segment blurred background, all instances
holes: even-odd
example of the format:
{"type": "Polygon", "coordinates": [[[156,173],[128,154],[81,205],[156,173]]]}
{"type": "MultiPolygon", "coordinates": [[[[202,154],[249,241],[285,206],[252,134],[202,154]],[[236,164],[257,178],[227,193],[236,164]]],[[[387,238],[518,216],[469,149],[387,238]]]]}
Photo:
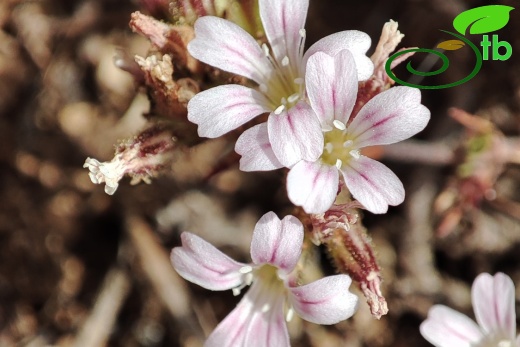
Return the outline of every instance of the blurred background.
{"type": "MultiPolygon", "coordinates": [[[[130,14],[136,11],[151,14],[153,1],[109,0],[47,0],[37,1],[1,0],[0,5],[0,346],[201,346],[205,338],[241,299],[228,292],[211,292],[178,278],[168,259],[171,248],[180,244],[179,234],[186,229],[198,234],[238,260],[249,262],[249,245],[254,224],[262,214],[272,209],[281,216],[292,212],[283,187],[284,172],[241,173],[235,161],[219,170],[214,169],[234,145],[225,139],[206,141],[176,159],[167,173],[147,183],[131,186],[125,177],[113,197],[105,194],[102,185],[93,185],[83,164],[88,156],[107,162],[113,157],[115,144],[142,131],[151,105],[145,89],[131,74],[114,66],[114,56],[131,62],[135,54],[146,58],[152,48],[150,42],[129,29],[130,14]]],[[[364,214],[364,223],[376,249],[384,278],[383,289],[390,313],[375,321],[360,293],[360,311],[351,319],[334,326],[321,327],[296,319],[289,325],[293,346],[335,346],[370,347],[429,346],[417,329],[433,304],[444,304],[473,317],[469,293],[472,281],[480,272],[506,272],[516,284],[520,279],[520,50],[520,9],[515,9],[507,26],[495,33],[513,47],[512,57],[505,61],[484,61],[481,71],[471,81],[454,88],[422,91],[423,102],[432,112],[431,123],[415,140],[376,153],[403,181],[407,194],[406,202],[383,215],[364,214]]],[[[490,4],[486,1],[438,0],[359,1],[311,0],[307,25],[307,46],[330,33],[351,29],[367,32],[372,38],[372,54],[384,23],[393,18],[405,36],[399,47],[434,48],[439,42],[450,39],[438,29],[453,31],[452,20],[464,10],[490,4]]],[[[449,83],[471,73],[475,62],[469,48],[447,53],[450,58],[450,73],[432,77],[431,84],[449,83]]],[[[318,254],[325,274],[335,273],[326,256],[318,254]]],[[[424,62],[424,55],[412,58],[415,68],[424,62]]],[[[516,7],[519,2],[503,0],[494,3],[516,7]]],[[[406,70],[399,66],[397,76],[406,76],[406,70]]],[[[480,40],[477,35],[469,37],[477,46],[480,40]]]]}

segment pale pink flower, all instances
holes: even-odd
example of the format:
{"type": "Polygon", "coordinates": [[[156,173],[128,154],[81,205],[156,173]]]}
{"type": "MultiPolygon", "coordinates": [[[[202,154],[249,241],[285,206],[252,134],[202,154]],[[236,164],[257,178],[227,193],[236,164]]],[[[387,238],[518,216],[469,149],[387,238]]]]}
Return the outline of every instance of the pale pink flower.
{"type": "Polygon", "coordinates": [[[436,347],[520,347],[520,334],[516,339],[515,288],[511,278],[502,273],[498,273],[494,276],[484,273],[478,276],[473,283],[471,295],[475,314],[478,325],[468,317],[452,309],[442,305],[435,305],[430,309],[427,319],[420,325],[420,331],[423,337],[436,347]]]}
{"type": "MultiPolygon", "coordinates": [[[[373,213],[385,213],[390,205],[399,205],[404,199],[404,187],[395,174],[384,165],[361,154],[360,150],[367,146],[390,144],[409,138],[423,129],[430,118],[430,111],[420,103],[421,95],[418,89],[407,87],[395,87],[377,95],[365,104],[352,121],[351,113],[355,105],[358,87],[356,68],[351,53],[347,50],[342,50],[334,58],[322,52],[317,52],[307,61],[306,84],[309,101],[319,121],[324,140],[319,146],[320,157],[316,160],[302,160],[292,167],[287,178],[288,196],[293,203],[304,208],[307,213],[323,213],[331,207],[337,195],[340,172],[350,192],[365,208],[373,213]]],[[[237,141],[237,152],[243,156],[240,164],[243,171],[251,170],[251,156],[266,152],[266,148],[259,148],[249,144],[249,148],[244,150],[245,143],[237,141]]],[[[307,138],[311,132],[305,133],[298,135],[302,138],[307,138]]]]}
{"type": "Polygon", "coordinates": [[[227,20],[210,16],[199,18],[195,24],[195,38],[188,46],[189,53],[198,60],[223,70],[248,78],[256,84],[258,88],[250,88],[240,85],[224,85],[215,87],[197,94],[188,104],[188,119],[198,125],[199,136],[210,137],[218,137],[240,126],[263,113],[270,113],[267,123],[259,125],[247,135],[248,140],[258,141],[260,146],[272,147],[278,157],[273,157],[270,152],[261,152],[257,158],[262,164],[250,164],[268,170],[292,165],[301,159],[314,160],[320,156],[319,147],[323,141],[323,136],[308,104],[302,101],[305,94],[305,67],[308,57],[319,51],[333,54],[345,48],[352,51],[358,70],[357,79],[367,79],[373,72],[373,63],[365,54],[370,46],[371,40],[367,34],[357,31],[343,31],[326,37],[311,46],[307,52],[303,54],[305,35],[304,26],[308,8],[308,0],[259,0],[259,8],[260,16],[269,44],[260,46],[255,39],[239,26],[227,20]]]}
{"type": "Polygon", "coordinates": [[[297,218],[288,216],[281,220],[272,211],[260,218],[255,228],[251,245],[252,264],[236,262],[196,235],[186,232],[181,235],[182,247],[173,248],[171,258],[173,266],[182,277],[205,288],[212,290],[223,290],[232,289],[237,296],[244,287],[252,285],[234,310],[217,326],[206,342],[205,346],[228,347],[251,347],[290,346],[284,314],[287,310],[287,321],[295,311],[307,321],[319,324],[334,324],[352,316],[357,308],[358,298],[347,290],[352,282],[348,275],[330,276],[303,286],[294,286],[294,279],[290,276],[300,257],[303,240],[303,226],[297,218]]]}

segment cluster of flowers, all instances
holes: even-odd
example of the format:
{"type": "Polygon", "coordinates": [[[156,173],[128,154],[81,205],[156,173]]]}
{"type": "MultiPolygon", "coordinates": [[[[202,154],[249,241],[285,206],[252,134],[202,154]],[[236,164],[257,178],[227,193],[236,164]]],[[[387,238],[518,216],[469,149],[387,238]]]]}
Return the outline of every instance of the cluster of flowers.
{"type": "MultiPolygon", "coordinates": [[[[370,37],[359,31],[345,31],[323,38],[303,53],[308,2],[300,0],[277,1],[259,0],[260,15],[269,44],[259,46],[253,37],[233,23],[217,17],[201,17],[195,24],[195,38],[188,46],[190,54],[197,59],[214,67],[246,77],[257,84],[252,88],[240,85],[223,85],[199,93],[188,103],[188,119],[198,125],[199,136],[217,137],[235,129],[261,114],[269,113],[267,121],[252,127],[241,134],[234,149],[241,155],[240,169],[244,171],[265,171],[286,167],[290,169],[287,179],[287,190],[290,200],[308,213],[319,214],[330,209],[336,198],[341,175],[352,196],[372,213],[385,213],[390,205],[400,204],[404,198],[404,189],[399,179],[384,165],[363,155],[360,151],[363,147],[394,143],[413,136],[426,126],[431,113],[420,102],[420,91],[407,87],[394,87],[377,95],[366,103],[357,114],[352,114],[357,98],[358,82],[372,76],[373,64],[365,55],[370,45],[370,37]]],[[[289,320],[294,310],[306,320],[320,324],[334,324],[353,315],[357,306],[357,297],[347,291],[352,279],[346,275],[333,276],[299,287],[291,275],[300,255],[304,229],[298,219],[290,215],[280,221],[272,211],[262,217],[255,228],[251,245],[252,264],[242,264],[232,260],[195,235],[188,233],[182,235],[183,246],[172,250],[172,263],[181,276],[208,289],[215,290],[233,289],[236,295],[247,285],[253,285],[235,309],[216,329],[207,341],[206,346],[288,346],[289,338],[284,322],[284,308],[289,320]]],[[[438,347],[470,346],[491,347],[515,347],[514,285],[509,277],[498,273],[494,278],[483,273],[474,283],[472,296],[480,328],[466,317],[444,306],[434,306],[420,330],[424,337],[438,347]]]]}
{"type": "MultiPolygon", "coordinates": [[[[430,117],[430,111],[420,103],[420,91],[407,87],[396,87],[375,96],[353,115],[358,93],[358,83],[369,78],[374,73],[374,63],[365,55],[371,42],[367,34],[357,31],[344,31],[326,37],[314,44],[304,54],[305,28],[308,0],[259,0],[259,12],[268,43],[261,45],[241,27],[227,20],[211,16],[200,17],[194,24],[195,37],[188,46],[189,53],[200,61],[220,69],[245,77],[254,83],[253,87],[241,85],[221,85],[199,93],[188,103],[188,119],[198,125],[198,134],[203,137],[219,137],[245,124],[260,114],[270,113],[266,122],[255,125],[242,133],[237,141],[235,151],[241,155],[240,169],[244,171],[266,171],[285,167],[290,169],[287,179],[287,190],[290,200],[310,214],[324,213],[331,208],[338,194],[338,187],[344,182],[352,195],[366,209],[374,213],[385,213],[390,205],[400,204],[404,198],[404,188],[399,179],[384,165],[363,155],[361,149],[368,146],[390,144],[413,136],[425,127],[430,117]]],[[[255,228],[251,245],[252,264],[242,264],[232,260],[198,237],[188,232],[182,234],[182,246],[172,251],[172,263],[181,276],[208,289],[215,290],[232,289],[236,295],[247,285],[253,285],[233,312],[219,325],[206,342],[206,346],[289,346],[289,338],[284,321],[284,310],[289,320],[295,310],[303,319],[320,324],[333,324],[353,316],[359,299],[348,291],[351,281],[348,275],[331,276],[300,287],[293,271],[300,256],[303,239],[303,226],[297,218],[289,215],[280,221],[272,211],[261,218],[255,228]]]]}
{"type": "MultiPolygon", "coordinates": [[[[189,54],[199,61],[247,79],[250,85],[221,85],[198,93],[188,102],[188,120],[198,125],[198,136],[215,138],[239,128],[261,114],[268,114],[267,121],[252,126],[239,136],[234,150],[241,155],[240,169],[244,171],[265,171],[287,168],[287,193],[290,200],[309,214],[323,216],[332,211],[339,192],[346,187],[357,205],[375,214],[386,213],[389,205],[394,206],[403,202],[405,194],[402,183],[388,167],[362,154],[362,149],[370,146],[392,144],[408,138],[423,130],[430,118],[430,111],[421,104],[420,90],[408,87],[383,88],[363,101],[359,97],[359,83],[385,73],[378,65],[382,62],[365,56],[372,42],[367,34],[357,31],[343,31],[321,39],[304,52],[306,33],[304,28],[309,0],[259,0],[259,14],[268,43],[261,45],[241,27],[228,20],[209,15],[198,18],[194,25],[195,37],[188,45],[189,54]]],[[[236,296],[247,286],[252,286],[235,309],[219,324],[206,342],[206,346],[290,346],[286,323],[295,311],[305,320],[319,324],[335,324],[352,316],[358,307],[358,298],[349,291],[351,278],[344,274],[326,277],[302,286],[295,270],[302,251],[304,227],[295,216],[287,216],[281,220],[271,211],[258,220],[252,236],[251,253],[252,263],[244,264],[233,260],[196,235],[186,232],[181,235],[182,246],[173,249],[171,257],[173,266],[182,277],[209,290],[232,290],[236,296]]],[[[515,340],[514,284],[505,274],[482,274],[475,281],[472,294],[478,326],[468,318],[444,306],[434,306],[420,330],[424,337],[437,347],[520,347],[520,339],[515,340]]],[[[106,182],[106,193],[113,194],[121,177],[131,169],[132,158],[139,160],[138,180],[160,165],[163,160],[154,161],[155,156],[135,155],[143,151],[129,145],[109,164],[88,158],[85,164],[94,183],[106,182]]],[[[145,136],[141,144],[155,153],[167,152],[173,145],[164,140],[152,141],[156,136],[145,136]]],[[[382,61],[386,61],[385,54],[376,51],[382,61]]],[[[148,132],[163,133],[154,128],[148,132]]]]}
{"type": "Polygon", "coordinates": [[[352,115],[358,92],[358,82],[369,78],[374,70],[373,63],[365,54],[372,42],[367,34],[357,31],[343,31],[328,36],[315,43],[304,53],[305,32],[304,25],[307,13],[308,1],[296,0],[279,1],[259,0],[260,15],[269,45],[259,46],[255,39],[239,26],[227,20],[210,16],[199,18],[195,24],[195,39],[187,46],[191,55],[202,62],[249,79],[256,83],[254,88],[238,85],[223,85],[199,93],[188,103],[188,119],[197,124],[199,136],[217,137],[237,128],[260,114],[269,113],[267,122],[256,125],[241,134],[234,149],[241,155],[240,169],[244,171],[265,171],[286,167],[291,169],[287,178],[288,196],[295,205],[302,206],[307,213],[324,213],[330,208],[337,196],[340,172],[351,194],[368,210],[374,213],[385,213],[390,205],[399,205],[404,199],[404,189],[399,179],[384,165],[363,155],[360,150],[368,146],[391,144],[413,136],[425,127],[430,117],[430,111],[420,103],[420,90],[408,87],[395,87],[377,95],[365,104],[357,114],[352,115]]]}

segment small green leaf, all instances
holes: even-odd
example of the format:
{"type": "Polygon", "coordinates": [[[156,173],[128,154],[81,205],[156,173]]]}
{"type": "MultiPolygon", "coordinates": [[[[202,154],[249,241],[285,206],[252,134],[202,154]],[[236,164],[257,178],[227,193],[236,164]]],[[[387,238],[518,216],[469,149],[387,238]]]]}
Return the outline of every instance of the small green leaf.
{"type": "Polygon", "coordinates": [[[459,40],[448,40],[438,44],[437,47],[438,48],[446,50],[451,50],[449,51],[457,50],[465,46],[464,42],[459,40]]]}
{"type": "Polygon", "coordinates": [[[503,28],[509,22],[509,12],[515,8],[503,5],[488,5],[471,9],[463,12],[456,17],[453,22],[453,25],[456,30],[463,35],[465,35],[468,28],[470,28],[470,34],[486,34],[503,28]]]}

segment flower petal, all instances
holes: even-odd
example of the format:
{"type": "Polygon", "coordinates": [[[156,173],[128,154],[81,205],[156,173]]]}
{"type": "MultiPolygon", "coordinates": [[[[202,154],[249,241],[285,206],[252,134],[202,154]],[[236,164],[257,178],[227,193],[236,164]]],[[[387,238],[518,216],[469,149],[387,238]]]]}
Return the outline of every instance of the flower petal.
{"type": "Polygon", "coordinates": [[[303,240],[303,225],[296,217],[289,215],[280,220],[274,212],[268,212],[260,218],[255,227],[251,245],[251,256],[254,264],[271,264],[288,273],[295,267],[300,257],[303,240]]]}
{"type": "Polygon", "coordinates": [[[320,120],[322,126],[327,125],[332,128],[334,119],[339,120],[346,125],[356,101],[358,86],[356,67],[351,53],[347,50],[342,50],[334,58],[322,52],[318,52],[309,58],[307,65],[306,76],[306,84],[311,106],[320,120]]]}
{"type": "Polygon", "coordinates": [[[225,347],[246,346],[245,342],[247,335],[248,326],[254,309],[254,302],[248,297],[249,291],[228,316],[221,322],[218,325],[205,342],[204,347],[225,347]]]}
{"type": "Polygon", "coordinates": [[[284,304],[285,298],[281,292],[279,296],[278,294],[273,302],[267,302],[262,306],[262,300],[257,300],[255,303],[257,308],[249,324],[247,337],[243,346],[262,347],[280,346],[281,347],[290,347],[289,336],[284,315],[284,304]]]}
{"type": "Polygon", "coordinates": [[[278,115],[271,113],[268,119],[268,133],[272,148],[277,158],[285,166],[289,168],[301,160],[314,161],[320,156],[323,150],[323,135],[319,121],[312,109],[306,102],[300,101],[294,106],[278,115]]]}
{"type": "Polygon", "coordinates": [[[510,277],[502,273],[497,273],[494,277],[486,273],[482,273],[475,280],[472,287],[472,301],[476,319],[486,334],[504,335],[508,338],[513,339],[516,334],[515,292],[515,287],[510,277]]]}
{"type": "Polygon", "coordinates": [[[283,295],[277,296],[275,302],[270,302],[271,296],[265,294],[263,283],[259,282],[254,282],[252,286],[237,306],[216,328],[208,338],[204,346],[207,347],[233,347],[237,346],[258,347],[269,347],[273,346],[288,347],[290,346],[288,333],[283,314],[284,305],[283,301],[284,299],[283,295]]]}
{"type": "Polygon", "coordinates": [[[348,130],[356,144],[359,148],[367,146],[389,144],[398,142],[408,138],[416,134],[425,128],[430,118],[430,112],[424,105],[420,104],[421,96],[419,89],[402,86],[397,86],[377,95],[368,102],[358,113],[349,126],[348,130]]]}
{"type": "Polygon", "coordinates": [[[242,133],[242,134],[238,139],[235,146],[235,151],[242,156],[240,160],[240,170],[245,171],[265,171],[274,170],[283,167],[276,157],[272,149],[268,136],[267,123],[263,123],[252,127],[242,133]]]}
{"type": "Polygon", "coordinates": [[[188,45],[188,51],[195,58],[205,63],[223,70],[246,77],[260,84],[265,82],[268,78],[272,68],[262,49],[251,35],[239,26],[227,20],[221,18],[210,16],[205,16],[200,18],[196,21],[194,26],[195,32],[195,37],[188,45]]]}
{"type": "Polygon", "coordinates": [[[331,207],[337,195],[338,190],[339,176],[337,168],[332,166],[322,164],[319,162],[311,162],[301,161],[289,171],[287,178],[287,189],[289,198],[296,206],[302,206],[307,213],[324,213],[331,207]]]}
{"type": "Polygon", "coordinates": [[[420,325],[420,331],[423,337],[436,347],[471,347],[473,343],[477,343],[483,336],[478,326],[470,319],[466,316],[448,307],[441,305],[434,305],[429,311],[427,319],[420,325]]]}
{"type": "Polygon", "coordinates": [[[355,294],[350,293],[348,289],[352,281],[350,277],[346,275],[335,275],[326,277],[319,280],[303,286],[290,288],[290,292],[289,299],[294,308],[303,319],[318,324],[335,324],[352,316],[357,309],[358,302],[358,298],[355,294]]]}
{"type": "Polygon", "coordinates": [[[180,276],[187,280],[210,290],[225,290],[237,287],[242,283],[242,275],[238,270],[247,265],[235,261],[198,236],[188,232],[183,232],[181,235],[182,247],[176,247],[172,250],[171,259],[173,266],[180,276]]]}
{"type": "Polygon", "coordinates": [[[299,31],[304,28],[306,19],[309,2],[308,0],[262,0],[258,2],[260,15],[266,36],[270,44],[276,59],[279,63],[286,55],[291,63],[300,61],[299,51],[302,40],[299,31]]]}
{"type": "Polygon", "coordinates": [[[196,94],[188,103],[188,120],[198,125],[198,132],[199,136],[214,138],[222,135],[242,125],[262,113],[269,112],[267,101],[263,95],[257,91],[253,89],[238,85],[221,85],[196,94]]]}
{"type": "Polygon", "coordinates": [[[353,159],[341,168],[347,187],[354,197],[369,211],[377,214],[386,213],[388,209],[388,205],[397,205],[403,202],[405,195],[404,187],[398,177],[386,166],[365,156],[361,156],[357,159],[353,159]]]}
{"type": "Polygon", "coordinates": [[[349,30],[336,33],[323,38],[311,46],[304,55],[304,66],[306,65],[307,59],[315,53],[320,51],[334,57],[340,51],[347,49],[351,52],[354,58],[358,75],[358,80],[366,80],[372,75],[374,68],[373,62],[366,55],[367,50],[370,48],[371,42],[369,35],[363,32],[354,30],[349,30]]]}

